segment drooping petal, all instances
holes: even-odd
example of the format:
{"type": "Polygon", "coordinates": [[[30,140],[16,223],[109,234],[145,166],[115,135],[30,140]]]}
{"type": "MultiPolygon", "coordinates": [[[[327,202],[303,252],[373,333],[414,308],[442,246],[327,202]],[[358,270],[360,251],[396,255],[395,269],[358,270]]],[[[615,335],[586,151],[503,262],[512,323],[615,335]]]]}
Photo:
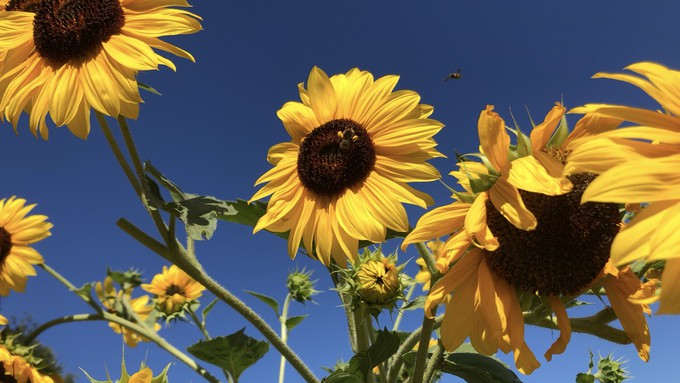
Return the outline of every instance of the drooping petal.
{"type": "Polygon", "coordinates": [[[567,313],[563,303],[557,295],[548,297],[552,311],[554,312],[557,320],[557,323],[560,334],[557,340],[549,348],[544,355],[549,362],[552,358],[552,355],[556,354],[560,354],[564,352],[571,338],[571,327],[567,313]]]}
{"type": "Polygon", "coordinates": [[[475,200],[469,209],[465,217],[465,229],[469,238],[472,243],[481,248],[491,251],[493,251],[497,249],[499,245],[498,240],[492,233],[487,224],[487,219],[486,202],[489,198],[486,193],[481,193],[475,200]]]}
{"type": "Polygon", "coordinates": [[[667,261],[661,278],[662,280],[662,290],[660,304],[657,313],[660,314],[680,314],[680,259],[675,258],[667,261]]]}
{"type": "Polygon", "coordinates": [[[556,103],[554,107],[549,111],[542,123],[533,128],[530,135],[531,145],[534,152],[544,149],[550,138],[554,132],[565,113],[566,109],[560,103],[556,103]]]}
{"type": "Polygon", "coordinates": [[[486,109],[481,112],[478,122],[478,131],[480,143],[483,152],[496,170],[500,170],[506,166],[508,162],[508,149],[510,142],[510,138],[505,128],[505,124],[503,120],[497,113],[493,111],[493,105],[487,105],[486,109]]]}
{"type": "Polygon", "coordinates": [[[517,188],[528,191],[548,195],[560,195],[569,192],[572,188],[571,182],[565,178],[557,178],[551,175],[536,157],[532,156],[527,156],[517,159],[511,162],[507,171],[507,182],[517,188]]]}
{"type": "Polygon", "coordinates": [[[511,223],[516,227],[523,230],[534,230],[537,225],[537,221],[533,213],[526,208],[517,188],[505,180],[502,176],[495,182],[493,186],[488,192],[489,198],[496,209],[511,223]]]}

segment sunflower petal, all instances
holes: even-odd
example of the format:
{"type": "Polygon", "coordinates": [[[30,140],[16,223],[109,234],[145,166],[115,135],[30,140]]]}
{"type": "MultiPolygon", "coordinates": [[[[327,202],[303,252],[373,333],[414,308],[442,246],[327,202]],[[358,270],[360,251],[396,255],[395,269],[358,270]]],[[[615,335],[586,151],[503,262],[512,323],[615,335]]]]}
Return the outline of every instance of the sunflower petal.
{"type": "Polygon", "coordinates": [[[478,124],[478,132],[482,151],[496,170],[500,170],[508,164],[508,149],[510,142],[510,138],[505,128],[505,124],[502,118],[497,113],[493,111],[493,105],[487,105],[486,109],[480,113],[478,124]]]}
{"type": "Polygon", "coordinates": [[[511,223],[516,227],[523,230],[534,230],[537,225],[537,221],[534,215],[527,209],[517,188],[505,180],[502,176],[495,182],[493,186],[488,192],[489,198],[496,209],[511,223]]]}

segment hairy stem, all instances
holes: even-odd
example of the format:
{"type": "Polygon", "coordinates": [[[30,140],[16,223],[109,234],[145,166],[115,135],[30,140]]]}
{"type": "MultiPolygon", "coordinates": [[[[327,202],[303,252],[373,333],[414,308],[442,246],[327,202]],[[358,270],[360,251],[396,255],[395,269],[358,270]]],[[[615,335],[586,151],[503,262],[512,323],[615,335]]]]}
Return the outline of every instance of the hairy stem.
{"type": "MultiPolygon", "coordinates": [[[[289,292],[285,297],[281,315],[279,318],[281,326],[280,329],[281,335],[281,339],[283,343],[287,343],[288,333],[288,329],[286,323],[291,299],[291,295],[289,292]]],[[[285,370],[286,360],[282,354],[280,360],[279,373],[279,377],[278,382],[283,383],[284,381],[285,370]]]]}

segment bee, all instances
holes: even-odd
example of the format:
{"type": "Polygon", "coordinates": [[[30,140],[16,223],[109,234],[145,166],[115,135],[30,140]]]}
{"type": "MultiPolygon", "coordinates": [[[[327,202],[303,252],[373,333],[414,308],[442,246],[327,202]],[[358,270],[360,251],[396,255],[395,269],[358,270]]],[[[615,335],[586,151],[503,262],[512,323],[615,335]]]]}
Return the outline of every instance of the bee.
{"type": "Polygon", "coordinates": [[[355,133],[353,128],[347,126],[342,132],[338,131],[337,134],[340,139],[339,147],[342,151],[348,149],[351,142],[356,142],[359,137],[355,133]]]}
{"type": "Polygon", "coordinates": [[[461,79],[462,77],[461,69],[459,68],[457,71],[449,73],[445,78],[444,76],[444,81],[446,81],[454,79],[461,79]]]}

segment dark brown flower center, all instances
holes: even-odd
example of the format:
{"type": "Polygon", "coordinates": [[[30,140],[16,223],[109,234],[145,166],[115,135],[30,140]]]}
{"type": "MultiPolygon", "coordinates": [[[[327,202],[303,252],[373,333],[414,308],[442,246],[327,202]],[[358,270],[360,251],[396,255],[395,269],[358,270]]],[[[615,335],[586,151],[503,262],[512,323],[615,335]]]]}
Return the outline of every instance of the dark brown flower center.
{"type": "Polygon", "coordinates": [[[6,10],[21,10],[35,13],[33,34],[36,49],[38,53],[52,64],[59,66],[71,60],[83,60],[97,53],[101,47],[101,43],[106,42],[111,36],[120,32],[125,23],[124,13],[119,0],[11,0],[6,10]]]}
{"type": "Polygon", "coordinates": [[[17,379],[13,376],[12,375],[8,375],[3,365],[4,364],[0,364],[0,382],[3,383],[17,383],[17,379]]]}
{"type": "Polygon", "coordinates": [[[488,252],[487,261],[493,271],[514,286],[525,291],[534,292],[544,295],[570,295],[577,294],[589,285],[602,269],[608,259],[612,242],[619,229],[620,216],[618,204],[598,203],[579,203],[585,189],[596,176],[591,174],[577,174],[568,177],[574,186],[571,192],[558,196],[551,196],[519,190],[526,206],[536,217],[538,224],[534,231],[526,231],[516,228],[495,209],[491,202],[487,202],[487,222],[493,234],[499,238],[500,247],[495,251],[488,252]]]}
{"type": "Polygon", "coordinates": [[[4,228],[0,227],[0,268],[4,263],[6,258],[9,254],[11,250],[12,246],[11,236],[4,228]]]}
{"type": "Polygon", "coordinates": [[[167,287],[165,293],[167,296],[171,296],[175,294],[178,294],[183,295],[184,293],[183,288],[182,290],[179,286],[172,284],[171,285],[167,287]]]}
{"type": "Polygon", "coordinates": [[[347,189],[366,179],[372,170],[376,160],[375,149],[372,141],[364,127],[349,119],[338,119],[326,123],[316,128],[306,136],[301,145],[297,163],[297,170],[301,183],[308,189],[320,196],[333,197],[347,189]]]}

